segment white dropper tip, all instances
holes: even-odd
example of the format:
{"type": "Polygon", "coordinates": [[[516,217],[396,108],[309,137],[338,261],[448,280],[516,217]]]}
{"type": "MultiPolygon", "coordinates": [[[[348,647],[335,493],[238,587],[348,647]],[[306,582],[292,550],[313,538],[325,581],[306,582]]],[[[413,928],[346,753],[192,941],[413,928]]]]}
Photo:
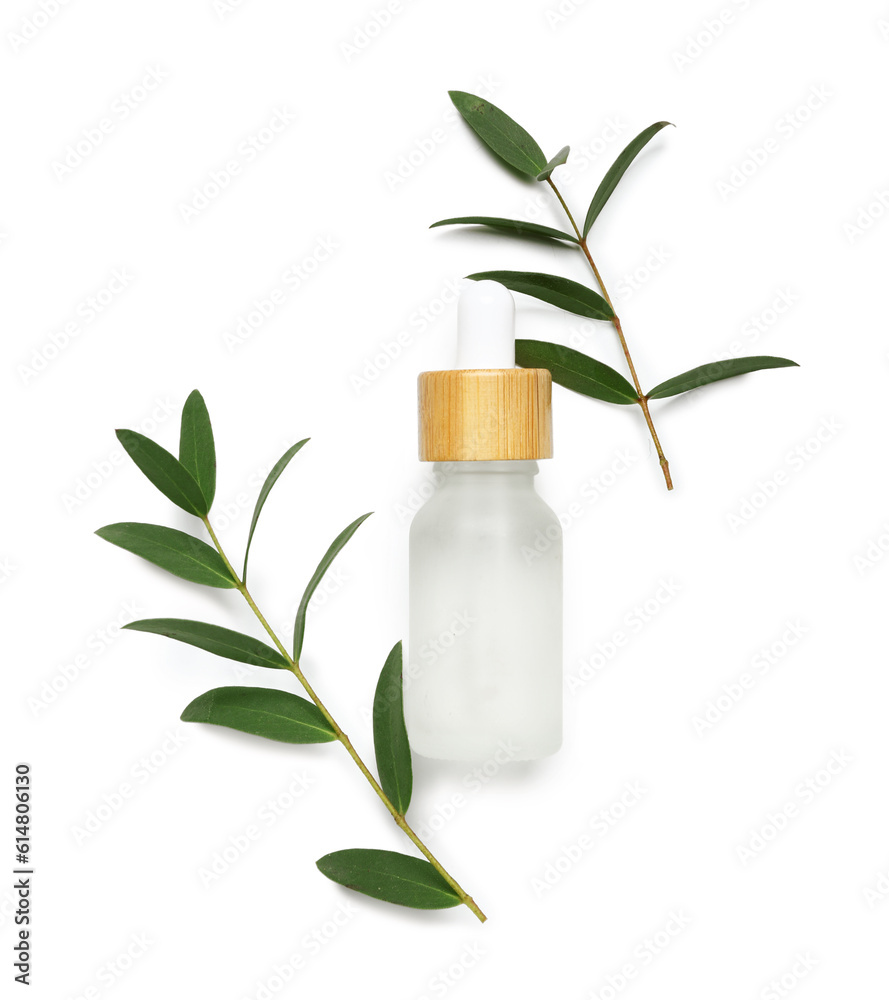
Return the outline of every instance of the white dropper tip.
{"type": "Polygon", "coordinates": [[[512,295],[504,285],[492,280],[472,281],[462,288],[458,304],[457,369],[510,369],[515,367],[515,307],[512,295]]]}

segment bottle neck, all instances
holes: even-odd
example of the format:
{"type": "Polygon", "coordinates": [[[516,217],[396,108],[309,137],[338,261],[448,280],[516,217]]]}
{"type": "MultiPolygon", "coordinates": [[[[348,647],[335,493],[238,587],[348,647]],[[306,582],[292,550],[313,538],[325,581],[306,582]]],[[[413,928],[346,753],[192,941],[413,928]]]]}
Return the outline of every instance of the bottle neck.
{"type": "Polygon", "coordinates": [[[436,475],[442,477],[441,482],[456,485],[463,483],[476,482],[480,479],[503,481],[510,480],[533,486],[533,480],[540,470],[536,460],[501,460],[499,461],[468,461],[436,462],[433,467],[436,475]]]}

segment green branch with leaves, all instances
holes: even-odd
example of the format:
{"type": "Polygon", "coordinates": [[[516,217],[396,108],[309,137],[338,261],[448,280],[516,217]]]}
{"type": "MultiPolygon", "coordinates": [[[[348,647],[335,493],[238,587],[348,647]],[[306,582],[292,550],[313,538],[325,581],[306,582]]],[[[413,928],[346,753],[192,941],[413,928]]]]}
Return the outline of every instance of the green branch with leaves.
{"type": "Polygon", "coordinates": [[[622,326],[590,250],[588,239],[591,229],[629,166],[653,137],[670,122],[661,121],[647,127],[628,144],[610,167],[592,197],[581,230],[552,177],[554,170],[567,161],[571,147],[565,146],[548,161],[534,138],[499,108],[479,97],[460,91],[449,91],[449,96],[465,121],[494,154],[525,178],[548,184],[568,218],[572,233],[529,222],[490,216],[464,216],[436,221],[430,228],[460,224],[485,226],[513,237],[553,241],[578,249],[587,261],[601,293],[568,278],[545,273],[498,270],[479,272],[466,276],[473,280],[496,280],[512,291],[523,293],[582,317],[612,323],[619,340],[632,382],[611,367],[579,351],[549,342],[518,339],[516,343],[516,364],[529,368],[549,368],[554,382],[587,396],[618,405],[637,404],[641,409],[659,459],[668,490],[673,488],[669,467],[650,412],[649,401],[677,395],[710,383],[762,369],[796,366],[796,362],[783,358],[759,356],[737,358],[707,363],[655,385],[648,393],[643,392],[622,326]]]}
{"type": "Polygon", "coordinates": [[[260,489],[249,530],[242,572],[239,577],[222,548],[208,518],[216,490],[216,452],[210,418],[202,396],[196,389],[189,395],[182,412],[178,458],[144,435],[130,430],[117,430],[117,437],[138,468],[172,503],[201,521],[213,545],[189,533],[161,525],[125,522],[105,526],[95,532],[102,538],[145,559],[187,581],[240,592],[273,644],[214,624],[175,618],[146,619],[127,624],[127,629],[163,635],[223,657],[254,666],[289,671],[297,678],[311,700],[274,688],[239,686],[217,687],[195,698],[182,712],[181,720],[215,725],[294,745],[340,741],[399,827],[424,857],[377,849],[357,848],[334,851],[315,862],[322,874],[341,885],[388,902],[421,909],[440,909],[465,904],[482,923],[487,917],[414,832],[406,818],[412,792],[412,762],[402,707],[402,642],[396,643],[387,657],[376,686],[372,712],[374,747],[378,778],[373,775],[307,680],[300,666],[308,604],[333,560],[369,514],[357,518],[332,541],[305,589],[296,613],[292,652],[285,647],[260,610],[247,586],[248,558],[259,516],[273,486],[308,438],[292,446],[276,463],[260,489]]]}

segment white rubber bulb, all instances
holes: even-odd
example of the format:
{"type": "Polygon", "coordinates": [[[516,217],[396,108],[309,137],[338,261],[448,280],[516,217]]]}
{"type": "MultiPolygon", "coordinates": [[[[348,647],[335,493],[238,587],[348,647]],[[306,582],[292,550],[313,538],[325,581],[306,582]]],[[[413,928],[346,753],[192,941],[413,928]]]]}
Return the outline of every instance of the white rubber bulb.
{"type": "Polygon", "coordinates": [[[458,304],[457,369],[506,369],[515,367],[515,306],[513,297],[507,288],[498,282],[490,280],[470,281],[461,292],[458,304]]]}

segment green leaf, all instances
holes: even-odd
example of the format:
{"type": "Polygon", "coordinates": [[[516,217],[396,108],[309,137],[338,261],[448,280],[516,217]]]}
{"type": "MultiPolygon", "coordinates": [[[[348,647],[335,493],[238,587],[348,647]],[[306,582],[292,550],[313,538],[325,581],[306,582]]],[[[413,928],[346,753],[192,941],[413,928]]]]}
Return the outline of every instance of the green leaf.
{"type": "Polygon", "coordinates": [[[566,241],[578,244],[578,240],[572,235],[553,228],[533,223],[496,217],[471,216],[446,219],[434,223],[428,228],[458,224],[469,224],[482,225],[524,237],[546,238],[561,241],[566,241]]]}
{"type": "Polygon", "coordinates": [[[331,544],[315,571],[305,590],[297,611],[294,627],[294,646],[293,659],[298,662],[301,654],[305,627],[305,618],[308,604],[315,590],[335,557],[352,536],[360,525],[373,512],[368,512],[355,520],[340,533],[331,544]]]}
{"type": "Polygon", "coordinates": [[[412,772],[411,753],[403,715],[402,658],[402,643],[398,642],[389,653],[378,680],[373,703],[373,732],[377,769],[383,791],[401,815],[405,815],[410,802],[412,789],[412,772]]]}
{"type": "Polygon", "coordinates": [[[550,370],[553,381],[569,389],[594,398],[618,404],[630,404],[638,401],[636,390],[620,373],[601,362],[573,349],[542,341],[517,339],[515,343],[517,365],[527,368],[546,368],[550,370]]]}
{"type": "Polygon", "coordinates": [[[544,169],[536,177],[536,181],[544,181],[548,179],[556,167],[565,163],[570,152],[570,146],[566,145],[552,158],[548,161],[544,169]]]}
{"type": "Polygon", "coordinates": [[[448,91],[454,105],[467,123],[490,149],[513,168],[534,179],[547,165],[546,158],[536,141],[520,126],[500,109],[482,98],[461,91],[448,91]]]}
{"type": "Polygon", "coordinates": [[[278,651],[259,640],[247,635],[215,625],[196,621],[170,618],[157,618],[137,621],[127,624],[124,628],[166,636],[197,647],[220,656],[251,665],[274,668],[289,668],[288,662],[278,651]]]}
{"type": "Polygon", "coordinates": [[[204,400],[198,390],[194,390],[188,397],[183,407],[181,419],[179,454],[179,462],[192,476],[197,483],[206,502],[207,512],[212,506],[216,489],[216,459],[214,439],[208,411],[204,400]]]}
{"type": "Polygon", "coordinates": [[[619,155],[607,172],[596,191],[591,202],[584,222],[583,233],[585,239],[593,224],[617,185],[632,162],[652,137],[664,127],[672,123],[663,121],[654,124],[645,129],[630,142],[619,155]]]}
{"type": "Polygon", "coordinates": [[[143,558],[184,579],[197,583],[222,588],[234,588],[236,583],[219,554],[205,542],[177,529],[151,524],[132,522],[121,522],[100,528],[95,533],[102,538],[143,558]]]}
{"type": "Polygon", "coordinates": [[[654,387],[647,395],[649,399],[669,397],[713,382],[758,370],[794,366],[798,366],[796,362],[784,358],[765,356],[752,356],[712,362],[695,368],[665,381],[654,387]]]}
{"type": "Polygon", "coordinates": [[[527,294],[565,310],[591,319],[610,320],[614,314],[607,302],[593,290],[577,282],[559,276],[542,273],[511,271],[488,271],[467,275],[467,278],[473,280],[494,280],[503,284],[510,290],[527,294]]]}
{"type": "Polygon", "coordinates": [[[357,848],[337,851],[325,855],[315,863],[326,877],[346,887],[384,901],[421,909],[436,909],[452,907],[460,904],[461,900],[454,890],[433,866],[426,860],[386,850],[357,848]]]}
{"type": "Polygon", "coordinates": [[[181,719],[188,722],[199,722],[218,725],[274,740],[294,744],[322,743],[336,740],[336,735],[319,709],[311,702],[294,694],[274,689],[237,686],[230,686],[210,690],[192,701],[182,712],[181,719]]]}
{"type": "Polygon", "coordinates": [[[263,506],[271,490],[290,461],[309,439],[307,438],[300,441],[287,450],[276,463],[268,475],[260,491],[255,507],[249,531],[245,554],[242,580],[246,583],[248,556],[254,532],[263,506]]]}
{"type": "Polygon", "coordinates": [[[135,463],[152,483],[171,501],[185,511],[200,517],[208,514],[209,506],[200,487],[190,472],[180,463],[178,459],[152,440],[135,431],[121,429],[116,431],[116,436],[135,463]]]}

